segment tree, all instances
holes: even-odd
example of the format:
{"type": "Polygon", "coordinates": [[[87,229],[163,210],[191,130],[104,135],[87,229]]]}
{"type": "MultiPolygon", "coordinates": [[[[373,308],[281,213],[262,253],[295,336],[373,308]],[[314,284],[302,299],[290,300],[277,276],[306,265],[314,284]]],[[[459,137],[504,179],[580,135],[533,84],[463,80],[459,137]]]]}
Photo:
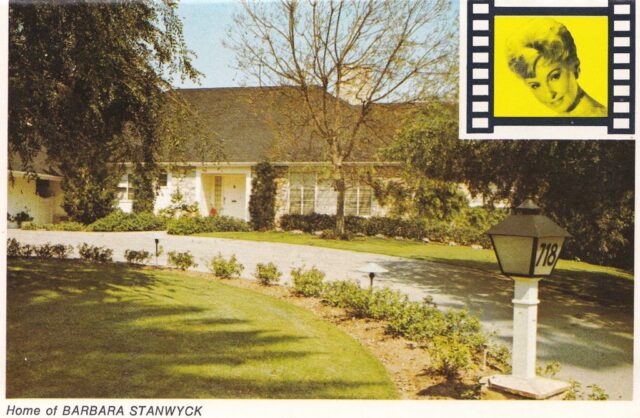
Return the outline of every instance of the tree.
{"type": "Polygon", "coordinates": [[[273,227],[275,216],[276,190],[276,182],[275,184],[276,173],[274,167],[267,162],[260,162],[255,169],[255,175],[252,180],[252,186],[251,195],[249,203],[249,210],[251,218],[251,225],[256,230],[267,230],[273,227]]]}
{"type": "Polygon", "coordinates": [[[347,187],[345,165],[357,149],[373,139],[370,124],[375,104],[394,101],[409,101],[437,93],[436,87],[450,87],[451,64],[455,58],[455,39],[453,31],[456,21],[448,1],[442,0],[350,0],[306,1],[286,0],[279,3],[244,1],[244,13],[237,17],[228,44],[236,53],[239,68],[260,84],[292,86],[291,92],[298,97],[300,119],[309,121],[309,140],[319,140],[323,145],[325,154],[332,167],[332,184],[337,193],[336,228],[341,235],[345,232],[344,213],[345,192],[347,187]]]}
{"type": "MultiPolygon", "coordinates": [[[[176,4],[170,0],[156,2],[149,0],[110,2],[78,1],[70,2],[16,2],[9,5],[9,152],[20,156],[29,171],[37,155],[44,151],[64,177],[65,207],[72,218],[89,222],[112,206],[115,194],[114,183],[121,173],[121,162],[133,160],[135,171],[142,179],[153,170],[164,137],[157,132],[165,94],[170,88],[174,75],[196,79],[199,73],[191,66],[191,55],[184,43],[181,23],[175,12],[176,4]],[[81,178],[88,183],[85,187],[79,184],[81,178]]],[[[146,188],[152,187],[149,180],[141,183],[146,188]]]]}
{"type": "Polygon", "coordinates": [[[473,194],[483,196],[488,205],[505,200],[512,206],[516,206],[529,197],[533,198],[547,215],[563,226],[573,235],[562,252],[569,257],[577,257],[591,262],[629,268],[633,265],[634,198],[635,182],[634,168],[635,144],[631,141],[586,141],[582,140],[560,141],[462,141],[458,139],[457,115],[453,104],[433,103],[425,108],[401,132],[387,152],[389,157],[405,162],[407,185],[428,179],[466,184],[473,194]]]}

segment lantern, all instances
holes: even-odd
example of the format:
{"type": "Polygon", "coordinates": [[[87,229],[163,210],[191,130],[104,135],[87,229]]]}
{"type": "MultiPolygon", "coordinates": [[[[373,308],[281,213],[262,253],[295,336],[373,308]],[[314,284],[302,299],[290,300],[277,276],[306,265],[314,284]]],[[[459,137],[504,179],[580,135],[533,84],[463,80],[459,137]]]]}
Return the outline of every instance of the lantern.
{"type": "Polygon", "coordinates": [[[540,277],[549,276],[555,267],[565,240],[570,234],[551,220],[545,216],[541,215],[541,209],[529,199],[515,209],[515,214],[510,215],[502,222],[492,227],[487,233],[491,239],[502,274],[532,277],[540,277]]]}
{"type": "Polygon", "coordinates": [[[491,238],[501,272],[514,280],[513,321],[512,374],[492,376],[488,380],[489,386],[535,399],[545,399],[568,390],[569,384],[560,381],[536,376],[536,350],[538,295],[538,283],[541,278],[551,274],[559,258],[564,241],[570,234],[541,213],[540,209],[530,199],[517,207],[512,215],[486,232],[491,238]]]}

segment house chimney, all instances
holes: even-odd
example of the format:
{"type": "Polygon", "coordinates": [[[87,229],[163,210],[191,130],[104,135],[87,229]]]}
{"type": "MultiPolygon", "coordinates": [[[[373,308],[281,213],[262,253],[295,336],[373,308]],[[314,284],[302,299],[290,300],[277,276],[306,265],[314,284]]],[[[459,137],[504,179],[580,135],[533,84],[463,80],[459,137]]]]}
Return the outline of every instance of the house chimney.
{"type": "Polygon", "coordinates": [[[355,105],[361,104],[366,101],[368,96],[371,92],[372,87],[371,82],[372,68],[365,66],[350,66],[345,67],[341,90],[340,98],[346,101],[350,104],[355,105]]]}

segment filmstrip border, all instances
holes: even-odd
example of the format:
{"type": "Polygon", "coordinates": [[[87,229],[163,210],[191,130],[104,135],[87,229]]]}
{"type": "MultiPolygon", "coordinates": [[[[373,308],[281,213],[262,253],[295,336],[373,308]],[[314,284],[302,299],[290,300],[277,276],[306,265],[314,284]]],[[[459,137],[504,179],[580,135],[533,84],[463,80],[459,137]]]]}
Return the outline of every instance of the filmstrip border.
{"type": "Polygon", "coordinates": [[[493,14],[494,0],[472,0],[468,2],[467,31],[467,130],[471,133],[492,133],[494,124],[492,115],[493,111],[493,62],[493,40],[494,34],[493,27],[494,23],[493,14]]]}
{"type": "Polygon", "coordinates": [[[607,126],[607,134],[635,134],[635,0],[608,0],[608,7],[595,8],[579,7],[495,7],[495,0],[467,0],[466,69],[466,132],[470,134],[494,133],[494,126],[607,126]],[[608,54],[608,116],[603,118],[529,117],[495,117],[493,92],[494,84],[494,34],[495,16],[556,15],[579,16],[604,16],[608,18],[609,41],[608,54]]]}
{"type": "Polygon", "coordinates": [[[635,0],[610,0],[609,5],[609,99],[608,106],[609,110],[608,127],[608,132],[614,134],[624,134],[635,133],[635,74],[634,70],[635,58],[635,0]]]}

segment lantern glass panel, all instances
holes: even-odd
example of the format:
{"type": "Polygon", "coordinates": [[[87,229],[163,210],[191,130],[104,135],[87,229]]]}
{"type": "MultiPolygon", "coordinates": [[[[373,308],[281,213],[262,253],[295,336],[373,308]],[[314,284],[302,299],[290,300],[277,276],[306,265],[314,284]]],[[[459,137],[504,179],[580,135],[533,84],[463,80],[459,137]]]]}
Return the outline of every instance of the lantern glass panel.
{"type": "Polygon", "coordinates": [[[492,238],[495,250],[503,273],[517,275],[530,275],[531,261],[534,237],[507,236],[499,235],[494,235],[492,238]]]}
{"type": "Polygon", "coordinates": [[[550,275],[558,260],[562,246],[564,241],[564,237],[546,237],[538,239],[535,258],[533,275],[550,275]]]}

